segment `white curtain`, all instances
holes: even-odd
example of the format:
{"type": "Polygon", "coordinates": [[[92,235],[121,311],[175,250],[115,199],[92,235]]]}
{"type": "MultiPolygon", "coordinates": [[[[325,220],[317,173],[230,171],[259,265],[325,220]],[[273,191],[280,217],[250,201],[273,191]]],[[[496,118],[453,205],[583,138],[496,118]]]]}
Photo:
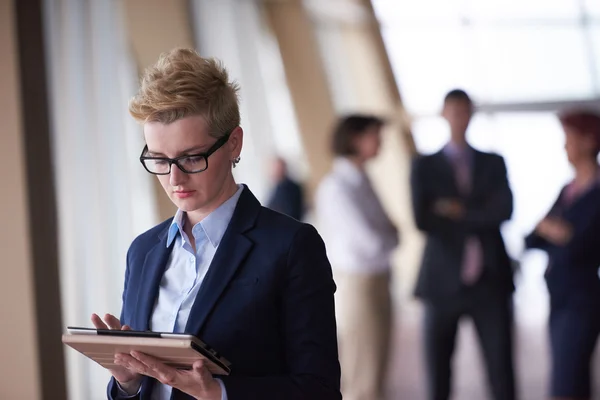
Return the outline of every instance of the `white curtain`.
{"type": "MultiPolygon", "coordinates": [[[[63,320],[65,325],[91,326],[90,313],[119,313],[127,247],[134,237],[157,223],[157,214],[151,179],[137,160],[143,146],[141,130],[127,114],[127,102],[137,88],[137,73],[126,43],[119,2],[115,0],[105,1],[81,0],[45,0],[45,18],[50,89],[50,96],[59,219],[60,264],[63,320]]],[[[109,377],[107,371],[70,349],[65,349],[69,395],[70,399],[105,399],[105,386],[109,377]]]]}
{"type": "Polygon", "coordinates": [[[269,159],[275,154],[283,155],[290,163],[292,171],[301,177],[306,173],[306,162],[301,144],[295,115],[286,82],[280,54],[275,40],[265,25],[258,2],[251,0],[191,0],[191,11],[196,42],[199,52],[205,57],[215,57],[223,61],[230,74],[241,86],[241,103],[242,125],[245,133],[242,160],[238,168],[234,171],[239,182],[247,183],[260,201],[265,200],[270,188],[267,171],[269,159]]]}

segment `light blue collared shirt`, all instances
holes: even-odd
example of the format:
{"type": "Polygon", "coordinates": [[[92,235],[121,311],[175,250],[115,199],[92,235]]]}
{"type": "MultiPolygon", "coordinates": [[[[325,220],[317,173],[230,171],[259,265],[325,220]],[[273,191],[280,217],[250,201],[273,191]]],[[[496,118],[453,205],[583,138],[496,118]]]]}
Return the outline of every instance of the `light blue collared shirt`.
{"type": "MultiPolygon", "coordinates": [[[[178,210],[169,229],[167,240],[167,247],[174,243],[166,268],[160,283],[158,296],[153,309],[150,325],[151,331],[180,333],[184,331],[193,304],[223,236],[229,224],[243,189],[243,185],[238,185],[238,189],[234,195],[193,227],[192,231],[196,246],[196,253],[192,249],[187,235],[184,231],[184,212],[178,210]]],[[[172,387],[161,384],[155,384],[151,399],[156,400],[170,400],[172,387]]],[[[225,387],[221,380],[217,379],[222,389],[222,400],[228,400],[225,387]]]]}

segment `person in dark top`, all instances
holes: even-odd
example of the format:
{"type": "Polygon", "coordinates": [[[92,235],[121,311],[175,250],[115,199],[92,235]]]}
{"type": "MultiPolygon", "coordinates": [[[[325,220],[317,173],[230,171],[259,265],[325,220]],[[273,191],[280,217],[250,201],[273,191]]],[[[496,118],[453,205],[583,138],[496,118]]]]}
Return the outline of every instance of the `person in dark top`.
{"type": "Polygon", "coordinates": [[[503,158],[498,155],[479,151],[470,146],[466,139],[466,133],[473,111],[473,105],[467,93],[461,90],[453,90],[446,95],[442,114],[450,125],[451,139],[438,153],[419,157],[414,161],[411,176],[412,202],[416,226],[426,234],[426,244],[414,294],[424,302],[424,332],[425,360],[428,388],[427,400],[449,400],[451,392],[452,360],[460,318],[464,316],[472,317],[482,348],[494,400],[515,400],[515,388],[512,351],[512,309],[513,273],[500,230],[501,224],[510,218],[513,210],[513,199],[503,158]]]}
{"type": "Polygon", "coordinates": [[[545,275],[550,297],[550,343],[552,358],[550,398],[563,400],[591,398],[591,359],[600,330],[600,171],[597,159],[600,151],[600,116],[590,112],[570,112],[559,116],[566,135],[565,149],[568,159],[575,170],[575,178],[563,188],[557,200],[546,216],[526,239],[526,247],[544,250],[548,254],[549,262],[545,275]]]}
{"type": "Polygon", "coordinates": [[[275,186],[267,205],[268,208],[289,216],[297,220],[301,220],[304,214],[304,196],[302,186],[289,177],[286,161],[279,157],[273,161],[272,170],[272,174],[275,186]]]}

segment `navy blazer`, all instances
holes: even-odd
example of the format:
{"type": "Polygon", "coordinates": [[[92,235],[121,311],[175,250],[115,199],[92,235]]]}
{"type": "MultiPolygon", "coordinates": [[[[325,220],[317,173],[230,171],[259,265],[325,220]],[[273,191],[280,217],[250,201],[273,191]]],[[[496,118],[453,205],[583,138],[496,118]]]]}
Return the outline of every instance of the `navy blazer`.
{"type": "MultiPolygon", "coordinates": [[[[335,285],[323,242],[315,228],[261,206],[249,189],[245,187],[192,308],[185,332],[196,335],[218,351],[232,363],[232,375],[220,377],[225,385],[229,400],[245,400],[284,399],[337,400],[341,398],[334,301],[335,285]]],[[[172,218],[135,238],[128,252],[121,321],[136,330],[147,330],[161,279],[172,248],[166,248],[167,234],[172,218]]],[[[144,377],[139,400],[149,400],[155,380],[144,377]]],[[[116,383],[113,378],[108,387],[108,399],[118,399],[116,383]]],[[[180,400],[192,398],[174,389],[172,399],[180,400]]]]}
{"type": "Polygon", "coordinates": [[[481,243],[483,251],[485,275],[488,282],[501,291],[508,294],[514,289],[512,265],[507,253],[500,230],[501,224],[510,218],[513,210],[513,198],[507,177],[507,171],[503,158],[499,155],[481,152],[473,149],[471,192],[465,196],[458,189],[453,167],[442,150],[434,154],[419,157],[413,161],[411,176],[412,204],[416,226],[426,234],[426,242],[421,266],[414,294],[423,299],[441,301],[460,292],[463,286],[461,279],[462,260],[467,236],[477,236],[481,243]],[[465,205],[465,217],[458,221],[435,214],[432,207],[436,201],[443,198],[459,199],[465,205]]]}
{"type": "Polygon", "coordinates": [[[564,189],[547,215],[561,218],[571,225],[573,232],[571,240],[565,246],[558,246],[551,243],[534,232],[527,236],[525,242],[527,248],[536,248],[546,251],[549,257],[549,263],[545,276],[552,306],[561,306],[566,305],[600,307],[600,279],[598,275],[600,266],[600,183],[595,186],[575,200],[572,204],[565,205],[563,200],[565,191],[564,189]]]}

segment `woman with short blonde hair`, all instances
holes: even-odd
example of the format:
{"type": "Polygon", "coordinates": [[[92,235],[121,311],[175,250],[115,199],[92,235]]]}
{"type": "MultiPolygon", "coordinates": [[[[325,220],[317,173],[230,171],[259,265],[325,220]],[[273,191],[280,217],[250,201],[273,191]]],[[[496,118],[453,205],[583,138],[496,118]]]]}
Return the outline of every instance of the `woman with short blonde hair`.
{"type": "Polygon", "coordinates": [[[148,172],[155,175],[178,210],[176,215],[135,238],[128,251],[121,317],[92,315],[92,321],[97,328],[186,333],[199,337],[233,364],[230,376],[213,376],[201,361],[195,362],[191,370],[175,369],[148,355],[137,352],[116,355],[108,390],[108,399],[170,400],[198,399],[205,400],[322,399],[341,400],[333,297],[335,286],[322,240],[314,228],[261,206],[247,186],[236,183],[231,170],[240,162],[243,139],[238,102],[238,86],[230,80],[224,67],[217,60],[201,58],[193,49],[176,49],[161,56],[157,63],[144,72],[139,93],[130,103],[131,115],[143,125],[145,143],[139,160],[148,172]]]}

